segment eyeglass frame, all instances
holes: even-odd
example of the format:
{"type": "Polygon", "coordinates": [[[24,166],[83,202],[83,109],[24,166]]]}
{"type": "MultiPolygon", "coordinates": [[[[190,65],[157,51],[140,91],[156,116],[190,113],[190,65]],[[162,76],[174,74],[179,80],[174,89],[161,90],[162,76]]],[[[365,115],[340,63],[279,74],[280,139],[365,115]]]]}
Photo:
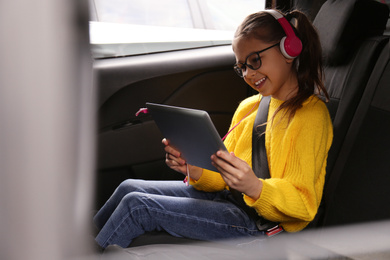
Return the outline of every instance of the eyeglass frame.
{"type": "Polygon", "coordinates": [[[259,69],[261,67],[262,63],[261,59],[260,54],[261,53],[274,47],[280,44],[280,42],[277,43],[266,48],[262,50],[250,53],[246,58],[244,63],[237,63],[233,65],[234,70],[237,74],[239,77],[244,78],[244,74],[242,70],[238,65],[239,64],[241,64],[243,66],[249,67],[250,69],[255,70],[259,69]],[[259,61],[259,66],[256,68],[255,68],[251,65],[247,63],[248,58],[253,54],[257,54],[259,61]]]}

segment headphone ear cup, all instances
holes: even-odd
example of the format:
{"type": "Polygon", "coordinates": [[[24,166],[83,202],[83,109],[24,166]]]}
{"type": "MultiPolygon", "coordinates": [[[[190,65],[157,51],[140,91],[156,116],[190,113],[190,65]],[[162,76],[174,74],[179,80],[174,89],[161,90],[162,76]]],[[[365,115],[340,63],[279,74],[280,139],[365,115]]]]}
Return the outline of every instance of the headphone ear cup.
{"type": "Polygon", "coordinates": [[[299,56],[302,50],[302,43],[300,39],[294,35],[294,36],[287,37],[283,37],[280,43],[280,49],[282,53],[285,57],[289,59],[293,59],[299,56]]]}
{"type": "Polygon", "coordinates": [[[272,15],[279,23],[284,31],[286,35],[286,36],[281,39],[280,45],[280,49],[285,58],[292,59],[293,59],[299,56],[302,50],[302,44],[301,40],[297,37],[294,31],[293,27],[290,23],[282,14],[275,10],[265,10],[268,14],[272,15]]]}

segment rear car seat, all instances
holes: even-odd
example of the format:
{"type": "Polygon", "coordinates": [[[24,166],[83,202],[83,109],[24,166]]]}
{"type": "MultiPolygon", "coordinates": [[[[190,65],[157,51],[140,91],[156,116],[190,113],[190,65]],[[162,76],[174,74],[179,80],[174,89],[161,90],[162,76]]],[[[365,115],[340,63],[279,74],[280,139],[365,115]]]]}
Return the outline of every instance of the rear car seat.
{"type": "Polygon", "coordinates": [[[331,171],[341,145],[342,141],[349,126],[370,75],[381,50],[389,39],[383,35],[389,15],[389,11],[387,6],[374,1],[355,1],[328,1],[322,6],[313,23],[318,31],[322,45],[324,57],[325,77],[325,85],[330,96],[328,107],[331,115],[335,130],[335,135],[328,162],[328,171],[331,171]]]}
{"type": "Polygon", "coordinates": [[[327,205],[322,225],[326,226],[375,221],[386,219],[390,219],[390,190],[388,186],[390,182],[390,45],[387,44],[381,54],[367,85],[340,150],[340,155],[336,161],[334,169],[329,179],[328,196],[324,198],[327,205]]]}
{"type": "Polygon", "coordinates": [[[337,159],[340,154],[341,147],[363,93],[376,62],[381,52],[388,41],[388,37],[383,36],[389,14],[389,10],[387,6],[378,2],[372,1],[328,1],[327,0],[321,8],[313,22],[318,31],[322,45],[324,57],[325,77],[325,84],[330,96],[330,100],[327,104],[334,126],[334,140],[329,155],[328,160],[326,181],[324,191],[323,200],[315,220],[311,223],[310,227],[322,226],[324,214],[329,200],[326,199],[333,187],[330,187],[329,180],[333,174],[334,166],[337,159]]]}

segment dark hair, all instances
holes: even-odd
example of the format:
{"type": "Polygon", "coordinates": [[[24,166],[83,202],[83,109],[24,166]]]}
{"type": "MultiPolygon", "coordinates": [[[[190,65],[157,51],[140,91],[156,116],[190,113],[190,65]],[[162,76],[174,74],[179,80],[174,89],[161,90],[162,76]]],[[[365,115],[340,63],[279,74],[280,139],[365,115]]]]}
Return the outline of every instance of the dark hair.
{"type": "MultiPolygon", "coordinates": [[[[330,100],[328,94],[324,86],[323,79],[322,56],[322,51],[319,37],[316,30],[308,19],[304,14],[296,9],[285,16],[287,20],[295,19],[295,23],[292,26],[297,36],[301,39],[303,47],[301,54],[293,60],[293,67],[296,69],[298,82],[298,90],[297,95],[285,101],[275,112],[272,118],[273,120],[277,113],[284,109],[290,121],[298,109],[302,107],[303,102],[309,98],[312,94],[320,94],[325,95],[326,101],[330,100]]],[[[267,43],[276,43],[282,39],[286,35],[283,29],[277,20],[268,12],[260,11],[246,17],[242,23],[237,29],[234,36],[235,38],[244,37],[253,37],[267,43]]]]}

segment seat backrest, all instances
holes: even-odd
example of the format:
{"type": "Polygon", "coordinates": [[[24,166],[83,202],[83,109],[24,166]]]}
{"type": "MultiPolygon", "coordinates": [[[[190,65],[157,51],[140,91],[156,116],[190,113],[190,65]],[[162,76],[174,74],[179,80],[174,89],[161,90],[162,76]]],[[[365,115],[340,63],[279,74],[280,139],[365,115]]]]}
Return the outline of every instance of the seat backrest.
{"type": "MultiPolygon", "coordinates": [[[[324,63],[325,85],[330,96],[330,100],[327,104],[333,122],[334,130],[334,137],[332,146],[328,156],[326,181],[324,189],[323,202],[334,187],[328,184],[345,137],[367,84],[369,78],[381,52],[388,41],[388,37],[383,36],[389,14],[389,10],[387,6],[374,1],[360,1],[356,0],[346,1],[327,0],[321,8],[313,22],[319,34],[322,46],[324,57],[324,63]]],[[[323,218],[327,211],[325,203],[322,203],[315,219],[310,227],[323,225],[323,218]]]]}
{"type": "Polygon", "coordinates": [[[324,226],[345,224],[386,219],[390,219],[390,190],[388,186],[390,182],[390,44],[387,44],[381,54],[366,87],[342,146],[329,182],[329,193],[325,200],[325,212],[323,222],[324,226]]]}
{"type": "Polygon", "coordinates": [[[328,106],[332,119],[334,127],[334,138],[331,150],[329,154],[327,172],[331,172],[342,142],[344,138],[370,75],[381,50],[388,40],[388,38],[383,36],[389,14],[388,6],[374,1],[359,1],[355,0],[347,1],[340,1],[328,0],[321,8],[313,22],[318,31],[322,45],[324,57],[325,85],[330,96],[330,100],[328,106]]]}

